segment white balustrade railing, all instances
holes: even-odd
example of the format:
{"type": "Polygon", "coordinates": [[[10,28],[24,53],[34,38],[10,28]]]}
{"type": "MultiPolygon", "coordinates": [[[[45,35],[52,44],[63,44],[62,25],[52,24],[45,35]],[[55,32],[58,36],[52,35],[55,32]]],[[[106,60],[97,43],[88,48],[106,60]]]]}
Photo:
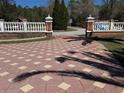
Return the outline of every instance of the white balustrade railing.
{"type": "Polygon", "coordinates": [[[0,22],[0,32],[46,32],[46,27],[45,22],[0,22]]]}
{"type": "Polygon", "coordinates": [[[45,31],[46,29],[45,23],[43,22],[28,22],[27,25],[27,31],[45,31]]]}
{"type": "Polygon", "coordinates": [[[94,29],[92,30],[97,31],[124,31],[124,22],[95,22],[94,25],[94,29]]]}
{"type": "Polygon", "coordinates": [[[20,32],[24,31],[24,26],[22,22],[4,22],[4,32],[20,32]]]}
{"type": "Polygon", "coordinates": [[[116,31],[124,31],[124,22],[112,22],[111,25],[111,27],[112,25],[111,30],[116,31]]]}

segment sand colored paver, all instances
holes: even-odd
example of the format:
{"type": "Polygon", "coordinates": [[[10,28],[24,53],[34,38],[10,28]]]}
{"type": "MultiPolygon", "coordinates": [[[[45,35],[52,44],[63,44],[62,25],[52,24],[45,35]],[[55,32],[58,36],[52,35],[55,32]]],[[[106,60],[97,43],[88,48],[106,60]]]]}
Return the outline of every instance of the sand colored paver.
{"type": "Polygon", "coordinates": [[[101,44],[98,42],[94,41],[85,45],[81,43],[85,41],[78,37],[64,36],[56,36],[56,38],[51,40],[34,42],[23,43],[13,44],[1,44],[0,47],[0,93],[124,93],[124,68],[118,65],[118,63],[115,59],[111,57],[111,53],[107,51],[105,47],[101,44]]]}
{"type": "Polygon", "coordinates": [[[105,84],[100,82],[94,82],[94,84],[92,85],[96,86],[100,88],[104,88],[105,86],[105,84]]]}
{"type": "Polygon", "coordinates": [[[28,84],[20,88],[22,91],[26,93],[27,92],[32,90],[34,88],[30,85],[28,84]]]}
{"type": "Polygon", "coordinates": [[[47,81],[51,80],[53,78],[50,76],[45,76],[41,78],[42,80],[47,81]]]}
{"type": "Polygon", "coordinates": [[[57,86],[60,88],[64,90],[68,90],[69,86],[70,87],[72,86],[68,84],[64,82],[59,85],[57,86]]]}

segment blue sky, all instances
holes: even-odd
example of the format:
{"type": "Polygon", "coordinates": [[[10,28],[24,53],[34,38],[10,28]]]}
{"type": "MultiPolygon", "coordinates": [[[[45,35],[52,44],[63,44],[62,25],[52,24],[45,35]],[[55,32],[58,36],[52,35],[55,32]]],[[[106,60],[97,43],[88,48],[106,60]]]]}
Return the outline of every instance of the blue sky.
{"type": "MultiPolygon", "coordinates": [[[[47,6],[48,2],[48,0],[15,0],[16,4],[19,5],[24,6],[22,7],[29,6],[27,7],[40,6],[47,6]]],[[[101,4],[101,0],[96,0],[96,4],[101,4]]],[[[69,0],[65,0],[66,4],[68,1],[69,0]]]]}

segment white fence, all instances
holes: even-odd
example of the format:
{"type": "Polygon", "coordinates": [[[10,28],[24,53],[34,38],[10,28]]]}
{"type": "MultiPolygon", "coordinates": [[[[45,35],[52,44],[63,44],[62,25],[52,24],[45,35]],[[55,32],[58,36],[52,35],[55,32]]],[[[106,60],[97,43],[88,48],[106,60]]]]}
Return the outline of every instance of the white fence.
{"type": "Polygon", "coordinates": [[[101,31],[124,31],[124,22],[95,22],[94,25],[94,29],[93,30],[97,32],[98,30],[98,32],[101,31]]]}
{"type": "Polygon", "coordinates": [[[46,29],[46,27],[45,22],[0,22],[0,32],[47,32],[46,29]]]}

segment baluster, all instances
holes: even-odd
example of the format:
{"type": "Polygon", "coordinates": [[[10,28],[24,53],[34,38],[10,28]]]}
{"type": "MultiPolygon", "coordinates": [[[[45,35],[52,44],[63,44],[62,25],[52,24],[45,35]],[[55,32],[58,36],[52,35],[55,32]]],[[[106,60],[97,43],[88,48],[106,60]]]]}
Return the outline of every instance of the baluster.
{"type": "Polygon", "coordinates": [[[29,24],[30,32],[32,29],[32,27],[30,23],[29,24]]]}
{"type": "Polygon", "coordinates": [[[42,22],[41,24],[41,31],[45,30],[44,29],[43,27],[44,27],[42,22]]]}
{"type": "Polygon", "coordinates": [[[44,24],[42,22],[42,30],[44,30],[44,24]]]}
{"type": "Polygon", "coordinates": [[[6,23],[7,26],[7,30],[6,31],[10,30],[9,29],[9,24],[6,23]]]}
{"type": "Polygon", "coordinates": [[[12,24],[12,32],[16,31],[15,30],[15,24],[14,23],[10,23],[12,24]]]}
{"type": "Polygon", "coordinates": [[[37,23],[35,24],[36,28],[35,30],[37,31],[38,30],[37,27],[38,29],[38,24],[37,23]]]}
{"type": "Polygon", "coordinates": [[[5,22],[4,25],[4,31],[6,31],[7,27],[5,22]]]}
{"type": "Polygon", "coordinates": [[[8,22],[8,27],[7,31],[11,30],[10,29],[10,24],[8,22]]]}
{"type": "Polygon", "coordinates": [[[33,23],[32,26],[32,32],[34,28],[34,27],[33,23]]]}
{"type": "Polygon", "coordinates": [[[11,24],[9,22],[9,31],[11,31],[11,24]]]}
{"type": "Polygon", "coordinates": [[[36,26],[37,24],[36,28],[38,32],[39,31],[39,27],[38,29],[39,24],[37,22],[36,26]]]}
{"type": "Polygon", "coordinates": [[[32,27],[31,31],[33,31],[33,24],[31,22],[31,29],[32,27]]]}
{"type": "Polygon", "coordinates": [[[33,22],[33,32],[35,29],[35,24],[33,22]]]}
{"type": "Polygon", "coordinates": [[[38,25],[38,31],[40,31],[40,22],[38,25]]]}
{"type": "Polygon", "coordinates": [[[19,29],[21,32],[22,27],[21,22],[19,25],[19,29]]]}
{"type": "Polygon", "coordinates": [[[34,31],[36,31],[36,24],[34,22],[34,31]]]}
{"type": "Polygon", "coordinates": [[[15,24],[11,23],[11,27],[12,33],[14,30],[14,25],[15,24]]]}
{"type": "Polygon", "coordinates": [[[44,29],[46,32],[46,24],[44,22],[44,29]]]}
{"type": "Polygon", "coordinates": [[[32,31],[32,27],[30,23],[29,24],[30,31],[32,31]]]}
{"type": "Polygon", "coordinates": [[[13,33],[14,29],[14,25],[15,24],[11,23],[11,30],[13,33]]]}
{"type": "Polygon", "coordinates": [[[19,27],[20,27],[19,30],[22,31],[22,24],[20,22],[19,27]]]}
{"type": "Polygon", "coordinates": [[[12,33],[15,29],[15,24],[13,23],[11,23],[12,27],[11,25],[12,33]]]}
{"type": "Polygon", "coordinates": [[[33,26],[33,32],[34,30],[34,24],[32,22],[33,26]]]}
{"type": "Polygon", "coordinates": [[[29,31],[29,23],[27,23],[27,31],[29,31]]]}
{"type": "Polygon", "coordinates": [[[10,23],[10,27],[9,28],[11,32],[12,30],[12,23],[10,23]]]}
{"type": "Polygon", "coordinates": [[[40,22],[38,25],[38,31],[40,31],[40,22]]]}
{"type": "Polygon", "coordinates": [[[36,31],[38,31],[38,24],[36,24],[36,31]]]}
{"type": "Polygon", "coordinates": [[[121,31],[123,27],[123,24],[121,24],[121,31]]]}
{"type": "Polygon", "coordinates": [[[43,24],[38,25],[40,26],[40,32],[42,29],[41,25],[43,24]]]}
{"type": "Polygon", "coordinates": [[[123,25],[123,31],[124,29],[124,23],[123,25]]]}
{"type": "Polygon", "coordinates": [[[37,31],[37,25],[38,24],[34,23],[35,27],[35,31],[37,31]]]}
{"type": "Polygon", "coordinates": [[[15,27],[16,31],[20,31],[18,29],[18,23],[14,24],[16,25],[16,29],[15,27]]]}
{"type": "Polygon", "coordinates": [[[46,31],[46,25],[44,23],[44,29],[42,29],[46,31]]]}

